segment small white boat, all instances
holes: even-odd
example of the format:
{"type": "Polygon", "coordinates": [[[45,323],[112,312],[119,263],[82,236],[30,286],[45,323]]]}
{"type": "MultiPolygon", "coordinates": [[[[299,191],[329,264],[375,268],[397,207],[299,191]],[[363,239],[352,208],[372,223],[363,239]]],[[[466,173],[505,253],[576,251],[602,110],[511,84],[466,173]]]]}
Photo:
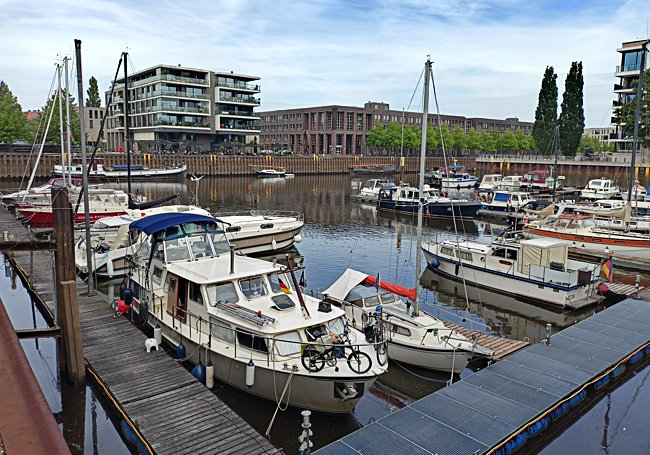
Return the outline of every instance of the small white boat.
{"type": "Polygon", "coordinates": [[[428,242],[423,244],[422,249],[429,265],[434,272],[453,279],[463,280],[474,285],[526,300],[574,309],[584,307],[598,302],[596,285],[600,268],[598,264],[568,259],[568,246],[565,242],[549,239],[538,239],[524,240],[514,236],[509,238],[501,237],[490,244],[466,241],[458,241],[428,242]]]}
{"type": "Polygon", "coordinates": [[[611,179],[602,178],[600,179],[594,179],[590,180],[585,188],[581,191],[580,196],[581,198],[594,200],[601,199],[610,199],[620,194],[620,190],[611,179]]]}
{"type": "Polygon", "coordinates": [[[61,177],[56,177],[50,179],[46,184],[30,188],[29,190],[25,189],[1,195],[2,202],[8,205],[20,202],[27,204],[36,202],[40,202],[46,199],[50,201],[51,189],[54,187],[68,187],[70,182],[75,187],[82,187],[82,180],[75,178],[68,180],[61,177]]]}
{"type": "Polygon", "coordinates": [[[271,400],[281,406],[290,405],[304,409],[336,413],[349,413],[387,367],[386,341],[367,341],[363,333],[347,325],[343,310],[301,293],[293,270],[275,263],[234,254],[223,233],[212,218],[189,214],[161,214],[150,216],[131,224],[131,230],[149,235],[146,251],[133,256],[129,298],[141,322],[158,329],[161,337],[175,348],[186,351],[188,359],[205,372],[248,393],[271,400]]]}
{"type": "Polygon", "coordinates": [[[501,190],[495,190],[492,195],[488,197],[487,201],[484,207],[486,210],[503,212],[513,212],[522,210],[526,206],[535,203],[537,200],[532,197],[529,192],[501,190]]]}
{"type": "MultiPolygon", "coordinates": [[[[158,168],[151,168],[137,164],[130,165],[130,175],[132,180],[151,179],[180,179],[184,178],[187,170],[186,164],[180,164],[173,166],[158,168]]],[[[90,178],[125,179],[129,176],[129,165],[114,165],[104,167],[100,162],[87,172],[90,178]]],[[[54,165],[54,175],[70,175],[74,177],[83,177],[83,172],[82,165],[78,164],[74,164],[69,166],[54,165]]]]}
{"type": "Polygon", "coordinates": [[[414,299],[415,289],[406,289],[380,280],[379,288],[375,286],[376,278],[361,272],[348,268],[338,280],[322,293],[325,299],[344,309],[347,317],[353,326],[366,328],[372,321],[371,316],[380,304],[384,323],[388,329],[389,338],[388,345],[388,357],[394,360],[428,369],[458,374],[464,370],[470,359],[476,355],[491,356],[492,352],[473,343],[454,330],[445,326],[443,321],[420,309],[420,313],[417,317],[412,315],[410,303],[403,302],[399,295],[414,299]]]}
{"type": "Polygon", "coordinates": [[[260,169],[256,171],[256,173],[257,177],[262,178],[270,178],[285,177],[286,175],[286,170],[283,168],[278,169],[270,168],[266,168],[264,169],[260,169]]]}
{"type": "Polygon", "coordinates": [[[504,177],[500,174],[487,174],[483,176],[478,188],[479,193],[487,192],[491,192],[498,188],[499,184],[504,177]]]}
{"type": "Polygon", "coordinates": [[[388,179],[374,178],[366,180],[362,187],[361,187],[359,179],[353,179],[352,186],[352,191],[351,198],[364,201],[375,202],[378,200],[381,188],[392,183],[388,179]]]}
{"type": "Polygon", "coordinates": [[[504,176],[501,181],[496,184],[496,189],[503,190],[508,190],[519,191],[522,185],[523,177],[519,175],[511,175],[509,176],[504,176]]]}

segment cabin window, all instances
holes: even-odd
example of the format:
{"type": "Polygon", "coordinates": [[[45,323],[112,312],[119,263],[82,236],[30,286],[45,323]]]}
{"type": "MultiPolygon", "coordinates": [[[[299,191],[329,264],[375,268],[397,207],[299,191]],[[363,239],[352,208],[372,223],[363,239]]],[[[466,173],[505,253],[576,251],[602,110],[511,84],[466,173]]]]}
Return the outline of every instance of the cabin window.
{"type": "Polygon", "coordinates": [[[203,298],[201,293],[201,289],[200,285],[196,284],[197,283],[190,282],[188,288],[188,300],[198,305],[203,306],[203,298]]]}
{"type": "Polygon", "coordinates": [[[515,260],[517,260],[518,253],[517,250],[510,249],[506,249],[506,256],[504,256],[508,259],[515,260]]]}
{"type": "Polygon", "coordinates": [[[266,295],[268,292],[264,280],[262,276],[258,276],[239,280],[239,285],[242,292],[248,300],[262,296],[266,295]]]}
{"type": "Polygon", "coordinates": [[[263,335],[255,335],[249,332],[240,329],[236,329],[236,332],[238,343],[240,346],[264,353],[268,353],[268,349],[263,335]]]}
{"type": "Polygon", "coordinates": [[[395,302],[399,299],[396,299],[394,294],[387,292],[380,295],[381,303],[384,304],[390,304],[395,302]]]}
{"type": "Polygon", "coordinates": [[[448,247],[442,247],[440,251],[441,253],[442,254],[447,256],[454,257],[453,249],[448,247]]]}
{"type": "Polygon", "coordinates": [[[284,356],[288,356],[296,354],[300,354],[301,350],[301,339],[299,333],[294,331],[295,332],[291,332],[280,334],[275,337],[275,346],[278,354],[284,356]]]}
{"type": "Polygon", "coordinates": [[[210,318],[211,331],[211,335],[225,342],[233,345],[235,341],[234,332],[229,324],[211,317],[210,318]]]}
{"type": "Polygon", "coordinates": [[[203,257],[208,257],[212,256],[212,249],[207,239],[203,236],[198,236],[190,241],[193,256],[196,259],[203,257]]]}
{"type": "Polygon", "coordinates": [[[493,251],[493,256],[500,257],[506,257],[506,249],[504,248],[495,248],[493,251]]]}
{"type": "Polygon", "coordinates": [[[155,266],[154,265],[153,274],[153,279],[154,283],[160,284],[162,277],[163,269],[159,267],[155,266]]]}
{"type": "Polygon", "coordinates": [[[458,253],[461,260],[472,261],[472,254],[469,252],[463,251],[459,251],[456,253],[458,253]]]}
{"type": "Polygon", "coordinates": [[[235,288],[234,283],[230,282],[218,284],[208,286],[207,289],[208,302],[209,302],[211,306],[215,306],[220,303],[235,303],[239,301],[239,298],[235,288]]]}
{"type": "Polygon", "coordinates": [[[267,224],[263,224],[259,227],[262,229],[271,229],[275,226],[271,223],[265,223],[267,224]]]}
{"type": "Polygon", "coordinates": [[[186,243],[184,238],[178,238],[174,239],[165,241],[165,249],[166,253],[167,261],[175,261],[182,260],[190,258],[189,251],[187,248],[186,243]]]}
{"type": "Polygon", "coordinates": [[[272,297],[273,302],[274,302],[276,307],[280,310],[284,310],[289,309],[295,307],[295,305],[293,301],[285,294],[281,294],[272,297]]]}
{"type": "Polygon", "coordinates": [[[407,336],[411,336],[411,332],[408,328],[404,327],[394,324],[390,323],[392,324],[389,324],[389,330],[394,333],[401,335],[407,336]]]}
{"type": "Polygon", "coordinates": [[[333,320],[328,323],[328,327],[329,333],[342,334],[345,332],[345,324],[342,318],[338,318],[333,320]]]}
{"type": "Polygon", "coordinates": [[[279,274],[271,274],[267,276],[270,283],[272,292],[275,293],[283,292],[280,285],[280,281],[291,291],[293,290],[291,282],[285,274],[282,278],[279,274]]]}
{"type": "Polygon", "coordinates": [[[230,226],[226,228],[226,232],[237,232],[241,231],[241,226],[230,226]]]}

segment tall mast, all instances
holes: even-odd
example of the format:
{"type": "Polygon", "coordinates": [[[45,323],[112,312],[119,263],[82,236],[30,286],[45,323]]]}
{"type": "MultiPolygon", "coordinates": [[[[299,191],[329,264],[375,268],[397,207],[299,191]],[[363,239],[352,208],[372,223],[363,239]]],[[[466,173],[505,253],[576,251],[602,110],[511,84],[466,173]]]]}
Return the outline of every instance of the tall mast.
{"type": "Polygon", "coordinates": [[[404,172],[404,158],[403,154],[404,140],[404,133],[405,113],[405,109],[403,108],[402,118],[401,133],[400,159],[400,182],[404,181],[403,180],[404,172]]]}
{"type": "Polygon", "coordinates": [[[642,44],[639,74],[639,79],[637,88],[635,118],[633,138],[633,143],[628,192],[628,201],[631,205],[633,188],[635,179],[635,165],[638,136],[639,123],[641,100],[643,93],[643,82],[645,66],[645,61],[646,47],[649,41],[647,41],[642,44]]]}
{"type": "MultiPolygon", "coordinates": [[[[65,182],[66,173],[65,162],[65,151],[64,132],[63,123],[64,125],[63,108],[62,86],[61,81],[62,65],[57,63],[58,92],[58,97],[60,133],[61,162],[62,176],[65,182]]],[[[55,99],[56,102],[56,96],[55,99]]]]}
{"type": "Polygon", "coordinates": [[[552,202],[556,202],[556,194],[558,170],[558,165],[559,143],[559,125],[556,125],[554,133],[555,137],[555,166],[552,173],[553,183],[552,202]]]}
{"type": "Polygon", "coordinates": [[[129,99],[128,90],[127,67],[128,52],[123,52],[124,60],[124,111],[125,151],[127,154],[127,183],[128,187],[127,192],[129,200],[131,197],[131,151],[129,145],[129,99]]]}
{"type": "Polygon", "coordinates": [[[71,177],[72,173],[71,146],[71,135],[70,112],[70,99],[69,92],[70,94],[68,63],[69,59],[67,56],[64,58],[65,72],[66,103],[66,133],[67,155],[67,162],[69,171],[68,176],[69,182],[68,180],[69,186],[72,186],[71,177]]]}
{"type": "Polygon", "coordinates": [[[413,316],[419,316],[419,298],[420,294],[419,285],[419,281],[421,270],[421,259],[422,255],[421,251],[422,235],[423,211],[423,205],[425,201],[423,197],[424,191],[424,179],[427,142],[428,113],[429,93],[429,86],[431,63],[428,56],[424,70],[424,95],[422,125],[422,141],[420,155],[419,194],[418,211],[417,238],[416,265],[415,278],[415,292],[413,316]]]}
{"type": "Polygon", "coordinates": [[[83,85],[81,53],[81,40],[75,38],[75,45],[76,57],[79,111],[80,123],[80,138],[82,158],[83,189],[85,220],[85,235],[87,268],[88,272],[87,285],[88,296],[93,294],[92,255],[89,214],[90,215],[88,189],[88,174],[86,154],[86,142],[84,118],[83,85]]]}

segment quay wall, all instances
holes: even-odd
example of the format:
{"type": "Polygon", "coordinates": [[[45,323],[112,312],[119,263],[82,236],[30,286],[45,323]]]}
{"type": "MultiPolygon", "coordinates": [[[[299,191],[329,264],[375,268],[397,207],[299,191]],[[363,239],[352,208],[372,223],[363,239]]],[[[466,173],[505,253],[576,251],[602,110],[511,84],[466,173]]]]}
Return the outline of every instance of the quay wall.
{"type": "MultiPolygon", "coordinates": [[[[187,163],[188,174],[219,176],[241,176],[253,174],[255,167],[284,167],[287,172],[298,175],[331,174],[348,174],[354,166],[394,165],[399,167],[400,158],[393,156],[264,156],[202,154],[198,155],[168,154],[163,155],[143,153],[132,155],[131,163],[152,167],[174,166],[180,163],[187,163]]],[[[553,157],[525,156],[480,156],[456,158],[458,164],[465,165],[470,172],[475,172],[481,175],[488,173],[517,174],[536,169],[547,169],[555,163],[553,157]]],[[[559,172],[582,171],[605,175],[629,169],[631,158],[623,156],[590,161],[582,161],[578,159],[562,159],[558,161],[559,172]]],[[[34,166],[35,157],[25,153],[0,153],[0,178],[15,179],[28,178],[34,166]]],[[[60,154],[48,153],[42,156],[36,174],[37,178],[46,178],[52,176],[54,165],[60,163],[60,154]]],[[[117,153],[102,153],[97,161],[105,166],[127,163],[126,155],[117,153]]],[[[405,173],[415,173],[419,172],[419,157],[405,157],[405,173]]],[[[429,157],[426,161],[426,168],[431,169],[444,166],[443,157],[429,157]]],[[[645,173],[650,166],[648,162],[636,162],[639,170],[645,173]]],[[[81,156],[73,156],[73,163],[81,163],[81,156]]],[[[449,164],[453,164],[453,159],[448,159],[449,164]]],[[[370,174],[358,174],[362,177],[370,174]]]]}

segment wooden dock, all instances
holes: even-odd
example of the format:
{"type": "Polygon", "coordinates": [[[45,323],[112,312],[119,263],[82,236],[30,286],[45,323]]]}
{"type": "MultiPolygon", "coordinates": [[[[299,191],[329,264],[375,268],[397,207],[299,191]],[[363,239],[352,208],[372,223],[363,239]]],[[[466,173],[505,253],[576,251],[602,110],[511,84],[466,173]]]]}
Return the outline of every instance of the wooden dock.
{"type": "MultiPolygon", "coordinates": [[[[144,343],[147,337],[138,327],[122,316],[115,317],[115,312],[103,296],[79,295],[79,306],[83,338],[84,355],[88,372],[98,383],[130,427],[140,439],[142,448],[149,453],[164,454],[207,453],[275,454],[281,452],[248,424],[163,350],[146,353],[144,343]]],[[[13,265],[21,269],[20,275],[29,281],[26,286],[53,311],[53,254],[49,251],[13,251],[8,256],[13,265]]],[[[0,226],[9,227],[18,231],[15,218],[4,209],[0,209],[0,226]]],[[[78,279],[77,288],[85,291],[85,285],[78,279]]]]}
{"type": "Polygon", "coordinates": [[[476,340],[477,344],[493,351],[494,353],[492,357],[492,361],[499,361],[529,346],[531,342],[516,340],[490,335],[476,331],[474,331],[459,325],[445,321],[445,326],[453,329],[470,340],[476,340]]]}

